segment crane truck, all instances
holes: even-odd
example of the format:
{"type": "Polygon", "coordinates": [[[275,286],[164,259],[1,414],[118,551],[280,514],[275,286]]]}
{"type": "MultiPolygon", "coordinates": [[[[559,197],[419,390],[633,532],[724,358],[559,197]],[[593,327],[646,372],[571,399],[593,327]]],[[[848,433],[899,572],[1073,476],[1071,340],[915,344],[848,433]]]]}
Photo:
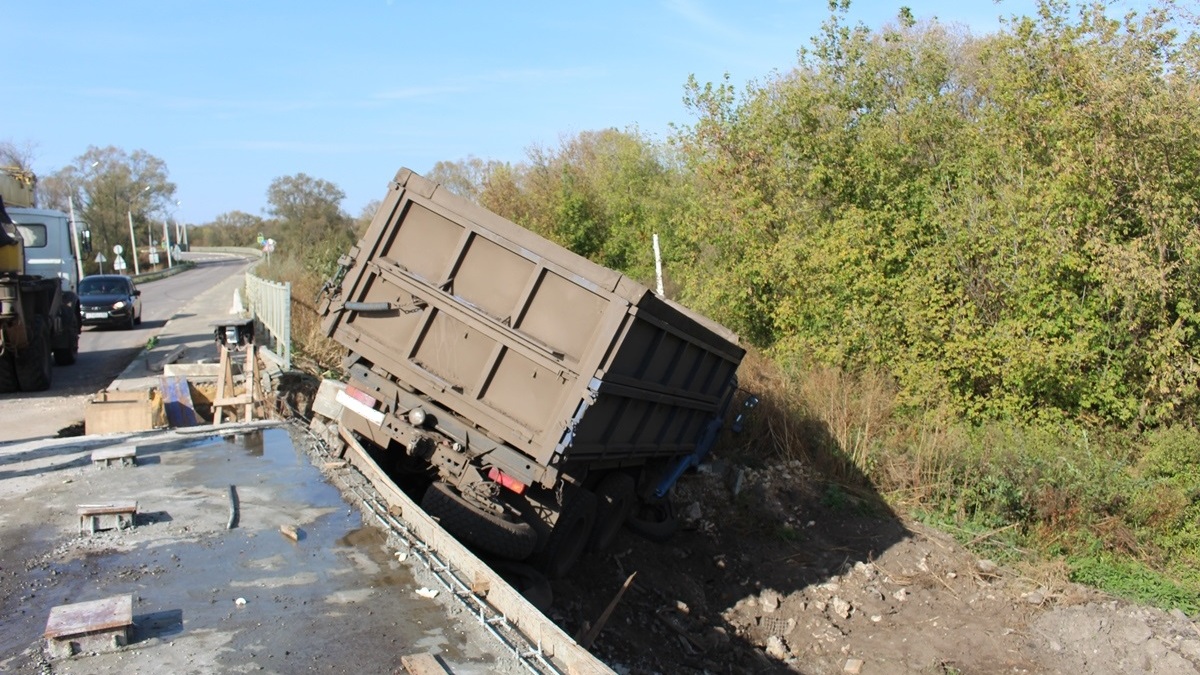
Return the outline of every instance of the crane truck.
{"type": "Polygon", "coordinates": [[[81,319],[76,289],[79,278],[79,260],[76,242],[76,225],[71,217],[61,211],[36,208],[35,194],[36,176],[30,171],[12,167],[0,169],[0,393],[43,391],[51,387],[53,366],[73,364],[78,354],[81,319]]]}

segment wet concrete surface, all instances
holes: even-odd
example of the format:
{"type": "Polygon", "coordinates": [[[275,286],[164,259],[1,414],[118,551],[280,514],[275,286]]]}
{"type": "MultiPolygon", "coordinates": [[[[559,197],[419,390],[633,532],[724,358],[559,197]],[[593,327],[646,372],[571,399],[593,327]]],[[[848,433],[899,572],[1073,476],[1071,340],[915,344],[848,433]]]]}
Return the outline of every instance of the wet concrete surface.
{"type": "Polygon", "coordinates": [[[516,673],[524,670],[468,616],[454,610],[443,589],[432,601],[415,593],[421,587],[437,588],[422,569],[396,559],[383,532],[349,505],[309,457],[302,432],[279,427],[225,438],[183,437],[167,432],[130,440],[84,437],[0,448],[0,613],[0,671],[45,673],[401,672],[400,655],[431,652],[455,673],[516,673]],[[51,607],[132,593],[134,624],[131,644],[117,651],[46,661],[41,636],[51,607]],[[80,535],[77,504],[137,498],[138,510],[135,528],[80,535]],[[138,445],[138,465],[126,468],[100,468],[90,465],[91,450],[119,441],[138,445]],[[230,530],[230,486],[234,486],[238,508],[237,526],[230,530]],[[281,525],[297,527],[297,541],[280,532],[281,525]]]}

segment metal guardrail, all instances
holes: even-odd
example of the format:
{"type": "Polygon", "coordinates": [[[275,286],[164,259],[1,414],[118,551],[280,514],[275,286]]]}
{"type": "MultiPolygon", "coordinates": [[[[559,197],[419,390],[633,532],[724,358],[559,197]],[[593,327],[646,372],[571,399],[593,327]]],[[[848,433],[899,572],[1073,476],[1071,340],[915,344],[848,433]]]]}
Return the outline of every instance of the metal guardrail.
{"type": "Polygon", "coordinates": [[[260,278],[254,274],[255,267],[266,259],[261,249],[250,247],[196,247],[189,249],[194,252],[225,253],[259,258],[245,273],[245,285],[249,310],[255,318],[256,338],[266,355],[274,359],[284,372],[291,369],[291,284],[275,282],[260,278]],[[259,336],[267,337],[265,342],[259,336]]]}
{"type": "Polygon", "coordinates": [[[252,269],[245,274],[248,306],[256,321],[256,336],[266,335],[267,341],[257,336],[256,340],[278,362],[282,370],[286,371],[291,369],[291,283],[281,283],[265,280],[254,275],[252,269]]]}

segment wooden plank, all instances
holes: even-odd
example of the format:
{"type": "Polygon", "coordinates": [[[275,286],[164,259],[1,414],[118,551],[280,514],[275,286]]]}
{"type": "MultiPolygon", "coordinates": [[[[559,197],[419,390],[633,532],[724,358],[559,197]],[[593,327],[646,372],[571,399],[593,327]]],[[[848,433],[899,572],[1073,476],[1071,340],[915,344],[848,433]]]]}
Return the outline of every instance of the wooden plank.
{"type": "Polygon", "coordinates": [[[154,418],[150,400],[150,391],[127,392],[123,391],[100,391],[84,408],[86,434],[90,435],[120,432],[141,431],[154,429],[154,418]]]}
{"type": "Polygon", "coordinates": [[[163,406],[170,426],[176,428],[181,427],[196,426],[197,418],[190,392],[190,388],[186,378],[164,375],[159,377],[159,388],[163,398],[163,406]]]}
{"type": "Polygon", "coordinates": [[[84,504],[78,505],[78,514],[81,516],[89,516],[119,514],[132,513],[136,513],[137,509],[137,500],[121,500],[107,503],[95,504],[84,504]]]}
{"type": "Polygon", "coordinates": [[[411,675],[442,675],[453,674],[450,670],[441,664],[435,656],[429,653],[418,653],[420,654],[404,655],[401,656],[401,663],[405,670],[411,675]]]}
{"type": "Polygon", "coordinates": [[[93,451],[90,459],[94,462],[126,459],[136,457],[136,446],[122,445],[118,446],[98,449],[93,451]]]}
{"type": "Polygon", "coordinates": [[[48,638],[57,638],[110,629],[125,627],[132,624],[132,595],[123,595],[97,600],[52,607],[44,634],[48,638]]]}

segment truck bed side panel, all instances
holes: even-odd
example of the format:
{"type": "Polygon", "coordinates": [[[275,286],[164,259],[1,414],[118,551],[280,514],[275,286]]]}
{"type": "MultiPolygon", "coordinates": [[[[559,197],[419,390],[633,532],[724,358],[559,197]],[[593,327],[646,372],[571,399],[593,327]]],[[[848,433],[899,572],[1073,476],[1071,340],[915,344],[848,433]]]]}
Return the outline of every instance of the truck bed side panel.
{"type": "Polygon", "coordinates": [[[621,458],[678,454],[693,445],[727,389],[743,352],[730,332],[650,293],[646,288],[570,252],[403,169],[355,252],[355,260],[325,318],[326,332],[402,384],[432,398],[487,433],[548,467],[561,454],[567,459],[621,458]]]}

